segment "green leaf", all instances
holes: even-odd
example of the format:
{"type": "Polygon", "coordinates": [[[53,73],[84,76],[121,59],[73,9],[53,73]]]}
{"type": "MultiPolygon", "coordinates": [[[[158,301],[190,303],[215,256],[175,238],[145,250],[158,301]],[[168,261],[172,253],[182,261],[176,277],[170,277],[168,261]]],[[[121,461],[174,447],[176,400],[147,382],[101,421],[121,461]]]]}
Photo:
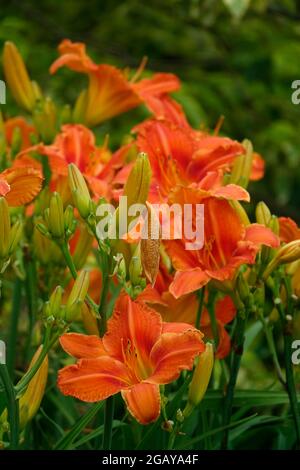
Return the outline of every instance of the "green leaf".
{"type": "Polygon", "coordinates": [[[55,444],[54,450],[66,450],[70,448],[74,440],[78,437],[81,432],[87,425],[91,420],[99,411],[103,407],[104,403],[103,401],[98,403],[89,409],[89,411],[81,417],[79,419],[74,425],[68,433],[55,444]]]}
{"type": "MultiPolygon", "coordinates": [[[[72,447],[75,448],[85,444],[91,440],[103,434],[104,428],[102,424],[99,428],[91,432],[86,436],[73,443],[72,447]]],[[[112,428],[114,429],[119,428],[125,426],[127,426],[127,423],[125,423],[119,420],[114,420],[113,423],[112,428]]]]}

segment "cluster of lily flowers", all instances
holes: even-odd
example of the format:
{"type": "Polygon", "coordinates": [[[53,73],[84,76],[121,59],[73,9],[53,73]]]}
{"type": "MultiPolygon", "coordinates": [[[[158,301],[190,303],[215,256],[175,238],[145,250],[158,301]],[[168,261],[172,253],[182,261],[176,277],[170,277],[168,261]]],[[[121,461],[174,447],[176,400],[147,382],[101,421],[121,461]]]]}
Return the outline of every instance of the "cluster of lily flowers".
{"type": "MultiPolygon", "coordinates": [[[[190,414],[204,396],[213,368],[214,360],[224,360],[231,354],[233,358],[228,368],[230,379],[224,407],[224,426],[229,425],[232,406],[232,389],[235,385],[247,321],[251,315],[261,316],[267,329],[270,316],[288,330],[300,290],[300,230],[292,219],[272,215],[263,201],[256,206],[256,221],[251,223],[247,211],[249,182],[261,179],[264,173],[264,161],[247,139],[241,143],[219,134],[219,125],[212,131],[192,128],[181,106],[171,95],[180,88],[180,80],[171,73],[158,73],[143,79],[143,64],[134,75],[107,64],[95,64],[86,52],[84,44],[64,40],[59,46],[59,57],[50,68],[51,75],[63,66],[88,77],[88,85],[79,95],[74,105],[58,106],[30,77],[15,44],[5,43],[3,64],[6,82],[15,101],[26,113],[26,117],[5,117],[1,121],[0,166],[0,280],[8,276],[28,276],[26,262],[33,263],[36,274],[35,292],[43,301],[36,314],[36,328],[44,331],[44,338],[27,372],[17,385],[22,427],[37,413],[47,382],[49,350],[60,347],[76,360],[59,370],[57,384],[61,392],[87,402],[102,401],[120,392],[131,415],[141,424],[148,424],[158,419],[165,402],[163,385],[176,381],[184,370],[194,371],[185,376],[190,382],[186,403],[179,421],[190,414]],[[184,237],[165,240],[102,239],[97,232],[97,208],[106,201],[118,207],[119,198],[125,194],[131,203],[146,203],[149,214],[154,203],[204,205],[204,243],[203,248],[187,251],[184,237]],[[138,106],[146,107],[150,117],[129,130],[117,150],[111,151],[108,138],[101,144],[97,143],[93,128],[138,106]],[[265,292],[275,301],[272,312],[265,312],[265,292]]],[[[292,383],[287,381],[289,396],[293,395],[292,383]]],[[[0,294],[5,296],[4,283],[0,294]]]]}

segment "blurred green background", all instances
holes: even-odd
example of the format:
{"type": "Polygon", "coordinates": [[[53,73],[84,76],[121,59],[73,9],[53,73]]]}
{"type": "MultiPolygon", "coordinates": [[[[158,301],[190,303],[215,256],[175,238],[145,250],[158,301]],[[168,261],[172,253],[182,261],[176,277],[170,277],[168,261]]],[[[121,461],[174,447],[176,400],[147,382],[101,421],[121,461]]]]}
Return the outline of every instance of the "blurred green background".
{"type": "MultiPolygon", "coordinates": [[[[221,132],[239,140],[246,137],[252,140],[255,148],[267,161],[266,179],[250,187],[253,203],[264,198],[275,214],[288,215],[300,221],[299,203],[300,199],[300,107],[291,103],[291,83],[300,77],[300,3],[296,0],[149,0],[145,2],[134,0],[87,0],[68,1],[46,0],[42,2],[30,1],[6,1],[0,0],[0,47],[6,39],[14,41],[22,52],[32,77],[42,84],[44,90],[61,102],[72,102],[85,82],[85,77],[61,69],[56,76],[50,78],[48,71],[50,65],[57,56],[56,47],[62,38],[86,42],[89,52],[96,61],[112,63],[122,67],[137,67],[142,57],[149,56],[148,69],[154,71],[175,72],[183,82],[182,91],[176,96],[183,104],[191,123],[195,126],[203,125],[214,127],[220,116],[226,116],[221,132]]],[[[147,114],[144,110],[135,110],[102,126],[99,133],[111,132],[118,137],[127,132],[136,121],[147,114]]],[[[8,102],[3,110],[8,117],[17,111],[9,95],[8,102]]],[[[112,144],[117,144],[116,137],[112,144]]]]}

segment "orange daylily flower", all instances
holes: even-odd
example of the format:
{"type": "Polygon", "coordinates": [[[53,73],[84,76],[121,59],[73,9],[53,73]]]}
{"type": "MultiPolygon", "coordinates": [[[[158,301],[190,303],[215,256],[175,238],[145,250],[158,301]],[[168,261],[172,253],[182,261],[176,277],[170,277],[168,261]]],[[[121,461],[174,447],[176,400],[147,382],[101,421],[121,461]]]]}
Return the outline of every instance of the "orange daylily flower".
{"type": "Polygon", "coordinates": [[[281,240],[285,243],[288,243],[292,241],[300,239],[300,229],[297,225],[295,221],[288,217],[280,217],[278,218],[280,230],[280,236],[281,240]]]}
{"type": "MultiPolygon", "coordinates": [[[[165,266],[161,265],[154,288],[149,285],[146,288],[138,297],[138,301],[143,301],[160,313],[164,321],[169,322],[179,322],[188,323],[194,326],[196,319],[197,313],[199,306],[199,301],[195,293],[186,294],[176,299],[169,291],[169,287],[173,280],[173,276],[169,274],[165,266]]],[[[225,325],[231,322],[236,314],[236,308],[232,300],[229,296],[225,297],[216,301],[215,308],[215,314],[218,330],[218,347],[216,353],[216,357],[220,359],[224,358],[229,354],[231,347],[230,337],[225,328],[225,325]]],[[[210,317],[206,308],[204,307],[202,312],[200,324],[201,331],[204,333],[205,338],[213,339],[214,337],[211,326],[210,317]]]]}
{"type": "Polygon", "coordinates": [[[151,163],[154,180],[154,185],[158,186],[158,190],[161,196],[166,196],[174,186],[179,183],[188,185],[193,182],[199,183],[208,173],[218,170],[226,170],[237,156],[245,153],[244,147],[239,143],[228,138],[215,136],[211,136],[205,133],[196,131],[189,127],[182,127],[168,121],[160,121],[152,119],[137,126],[134,130],[138,132],[137,141],[137,145],[139,150],[147,153],[151,163]]]}
{"type": "Polygon", "coordinates": [[[96,336],[88,336],[74,333],[64,334],[60,339],[61,344],[65,351],[79,359],[76,364],[65,367],[59,372],[58,385],[63,394],[76,397],[84,401],[93,402],[103,400],[112,395],[121,392],[130,413],[142,424],[147,424],[156,420],[160,413],[160,400],[159,385],[169,383],[178,378],[181,371],[185,369],[192,369],[194,358],[205,349],[201,332],[187,324],[169,323],[163,323],[160,315],[143,303],[131,300],[127,294],[123,293],[117,301],[113,315],[108,324],[108,329],[102,340],[96,336]]]}
{"type": "MultiPolygon", "coordinates": [[[[29,152],[35,151],[41,154],[48,156],[49,162],[53,175],[59,179],[66,179],[68,172],[68,165],[74,162],[84,176],[90,188],[96,197],[102,196],[107,197],[111,192],[109,184],[114,175],[114,167],[117,163],[115,159],[111,158],[111,154],[105,143],[103,147],[97,147],[95,141],[95,136],[89,129],[82,125],[76,124],[67,124],[62,127],[61,132],[57,135],[52,145],[45,145],[41,143],[26,150],[26,154],[29,152]]],[[[17,157],[16,161],[24,159],[24,152],[21,152],[17,157]]]]}
{"type": "MultiPolygon", "coordinates": [[[[150,119],[135,127],[134,131],[137,132],[137,145],[139,150],[147,153],[151,163],[154,179],[153,192],[158,191],[160,196],[165,197],[176,184],[181,183],[187,185],[193,182],[198,183],[209,173],[222,170],[223,173],[230,171],[236,157],[245,154],[245,149],[242,144],[229,138],[212,135],[192,129],[181,117],[179,110],[173,119],[171,112],[168,116],[170,120],[160,120],[150,119]]],[[[263,175],[264,163],[261,157],[255,153],[252,166],[251,179],[260,179],[263,175]]]]}
{"type": "Polygon", "coordinates": [[[19,206],[30,203],[37,195],[41,190],[43,178],[41,173],[38,169],[30,167],[12,167],[0,173],[0,197],[5,197],[5,198],[10,206],[19,206]]]}
{"type": "MultiPolygon", "coordinates": [[[[279,220],[280,233],[279,231],[280,238],[283,243],[288,243],[292,242],[296,240],[300,240],[300,228],[294,220],[288,217],[279,217],[278,222],[279,220]]],[[[294,293],[299,297],[300,295],[300,261],[298,260],[287,266],[289,273],[292,277],[292,285],[294,293]]]]}
{"type": "Polygon", "coordinates": [[[81,73],[86,73],[89,78],[89,86],[87,90],[82,93],[77,104],[78,112],[83,122],[91,127],[104,121],[138,106],[143,103],[146,104],[154,98],[164,97],[168,93],[178,90],[180,84],[178,78],[172,74],[162,73],[156,74],[151,78],[142,80],[136,83],[133,81],[129,81],[124,73],[116,67],[105,64],[96,65],[87,54],[83,43],[74,43],[66,39],[61,42],[58,48],[60,56],[52,65],[50,69],[50,73],[55,73],[59,67],[66,66],[72,70],[81,73]]]}
{"type": "Polygon", "coordinates": [[[237,188],[232,185],[218,189],[214,194],[192,187],[186,188],[180,187],[171,192],[170,203],[176,202],[182,205],[186,203],[197,204],[204,204],[204,247],[199,250],[185,250],[185,240],[173,240],[164,242],[174,267],[177,271],[173,281],[170,286],[170,292],[176,298],[200,288],[213,279],[220,281],[232,280],[239,266],[243,264],[254,264],[256,255],[262,244],[273,247],[279,247],[279,239],[271,230],[259,224],[244,226],[239,216],[227,199],[239,199],[237,188]]]}
{"type": "Polygon", "coordinates": [[[5,121],[4,123],[5,135],[7,143],[9,146],[11,145],[13,136],[15,129],[19,129],[21,136],[21,150],[25,150],[27,148],[31,145],[31,141],[30,136],[36,134],[36,131],[33,125],[28,124],[26,120],[22,117],[14,117],[16,118],[11,118],[5,121]]]}

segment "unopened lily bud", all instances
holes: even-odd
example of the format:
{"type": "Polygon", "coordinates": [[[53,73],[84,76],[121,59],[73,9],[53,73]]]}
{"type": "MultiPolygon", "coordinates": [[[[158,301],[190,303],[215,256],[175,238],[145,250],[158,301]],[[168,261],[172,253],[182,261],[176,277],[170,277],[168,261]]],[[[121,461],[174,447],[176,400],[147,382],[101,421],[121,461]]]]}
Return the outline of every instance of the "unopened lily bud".
{"type": "Polygon", "coordinates": [[[51,239],[51,234],[45,225],[39,222],[39,223],[36,224],[36,229],[44,236],[50,239],[51,239]]]}
{"type": "Polygon", "coordinates": [[[151,178],[152,173],[150,163],[147,154],[141,152],[137,157],[136,161],[129,175],[128,179],[124,188],[124,196],[127,196],[127,203],[128,207],[133,204],[137,203],[144,204],[147,199],[149,191],[151,178]]]}
{"type": "Polygon", "coordinates": [[[50,314],[55,318],[60,318],[60,314],[62,303],[62,299],[64,290],[61,286],[57,286],[51,296],[49,302],[49,306],[50,314]]]}
{"type": "MultiPolygon", "coordinates": [[[[33,419],[39,408],[44,394],[47,381],[48,373],[48,357],[46,356],[40,367],[29,383],[25,393],[21,397],[19,401],[20,427],[24,428],[27,423],[33,419]]],[[[36,352],[30,364],[29,371],[33,366],[37,360],[42,350],[42,345],[36,352]]]]}
{"type": "Polygon", "coordinates": [[[35,99],[36,102],[41,101],[43,97],[41,89],[39,85],[35,80],[31,81],[33,91],[35,99]]]}
{"type": "Polygon", "coordinates": [[[113,257],[113,258],[116,263],[113,274],[115,274],[119,277],[118,278],[124,281],[126,280],[126,276],[127,272],[126,267],[126,263],[124,257],[124,255],[120,253],[117,254],[117,255],[113,257]]]}
{"type": "Polygon", "coordinates": [[[90,215],[92,207],[92,203],[89,191],[87,185],[83,176],[75,164],[70,164],[68,170],[68,178],[70,189],[72,194],[75,207],[77,208],[82,218],[85,219],[90,215]]]}
{"type": "Polygon", "coordinates": [[[78,307],[76,306],[81,306],[84,301],[88,291],[89,283],[89,273],[86,271],[82,271],[79,275],[75,281],[68,299],[66,307],[66,315],[68,321],[74,318],[74,308],[77,314],[78,307]]]}
{"type": "Polygon", "coordinates": [[[270,220],[269,223],[269,227],[273,232],[274,233],[278,236],[280,231],[280,227],[278,217],[277,217],[274,215],[272,215],[270,220]]]}
{"type": "Polygon", "coordinates": [[[65,234],[64,220],[64,216],[63,205],[61,197],[59,193],[55,192],[52,196],[50,200],[49,215],[49,230],[54,238],[63,238],[65,234]]]}
{"type": "Polygon", "coordinates": [[[245,188],[248,186],[252,165],[253,155],[253,148],[251,142],[246,139],[243,142],[243,146],[245,147],[246,153],[243,155],[236,157],[232,170],[230,179],[230,183],[239,185],[245,188]]]}
{"type": "Polygon", "coordinates": [[[189,416],[195,407],[200,403],[203,398],[208,387],[213,367],[214,361],[214,354],[213,345],[210,343],[206,343],[206,348],[204,352],[198,357],[198,361],[194,371],[192,380],[189,387],[188,397],[188,401],[183,413],[185,417],[189,416]]]}
{"type": "Polygon", "coordinates": [[[294,240],[280,247],[277,252],[275,256],[268,265],[263,275],[263,279],[266,280],[272,272],[276,269],[278,265],[283,264],[291,263],[299,259],[300,259],[300,240],[294,240]]]}
{"type": "Polygon", "coordinates": [[[129,266],[129,272],[130,280],[133,286],[139,285],[141,281],[142,271],[143,270],[142,266],[141,257],[140,244],[139,244],[136,249],[131,259],[129,266]]]}
{"type": "Polygon", "coordinates": [[[257,204],[255,213],[256,215],[256,219],[257,223],[261,224],[267,227],[269,227],[269,223],[271,219],[271,213],[267,205],[262,201],[257,204]]]}
{"type": "Polygon", "coordinates": [[[67,238],[71,238],[70,237],[74,232],[76,228],[77,223],[75,217],[74,219],[74,214],[73,207],[69,205],[68,205],[64,213],[64,223],[65,231],[67,238]]]}
{"type": "Polygon", "coordinates": [[[19,219],[13,226],[11,229],[10,238],[9,254],[12,254],[15,250],[21,239],[23,231],[23,224],[19,219]]]}
{"type": "Polygon", "coordinates": [[[91,250],[94,238],[93,237],[89,232],[83,224],[80,228],[80,233],[73,256],[73,260],[77,270],[78,270],[82,269],[91,250]]]}
{"type": "Polygon", "coordinates": [[[81,316],[83,324],[87,332],[91,335],[99,335],[99,331],[98,327],[97,320],[93,312],[87,304],[88,303],[84,302],[81,307],[81,316]]]}
{"type": "Polygon", "coordinates": [[[251,222],[250,221],[246,211],[239,201],[230,201],[230,203],[235,210],[239,217],[243,225],[246,226],[250,225],[251,222]]]}
{"type": "Polygon", "coordinates": [[[23,60],[16,46],[11,42],[6,42],[4,47],[3,60],[3,66],[6,80],[12,94],[19,106],[30,112],[32,111],[35,105],[35,93],[23,60]]]}
{"type": "Polygon", "coordinates": [[[159,270],[160,254],[160,225],[158,217],[154,210],[152,205],[147,203],[147,218],[146,222],[147,229],[147,233],[143,233],[141,241],[141,261],[144,272],[146,277],[151,284],[154,285],[156,280],[157,275],[159,270]]]}
{"type": "Polygon", "coordinates": [[[10,218],[9,209],[6,199],[0,196],[0,253],[0,258],[4,259],[8,257],[9,251],[10,241],[11,225],[10,218]]]}
{"type": "Polygon", "coordinates": [[[264,283],[260,283],[258,287],[255,290],[253,294],[253,297],[254,303],[258,308],[262,308],[263,309],[265,305],[265,285],[264,283]]]}
{"type": "Polygon", "coordinates": [[[250,292],[249,286],[247,281],[244,276],[240,273],[236,281],[236,287],[238,291],[239,296],[242,301],[243,302],[247,302],[249,298],[250,292]]]}

